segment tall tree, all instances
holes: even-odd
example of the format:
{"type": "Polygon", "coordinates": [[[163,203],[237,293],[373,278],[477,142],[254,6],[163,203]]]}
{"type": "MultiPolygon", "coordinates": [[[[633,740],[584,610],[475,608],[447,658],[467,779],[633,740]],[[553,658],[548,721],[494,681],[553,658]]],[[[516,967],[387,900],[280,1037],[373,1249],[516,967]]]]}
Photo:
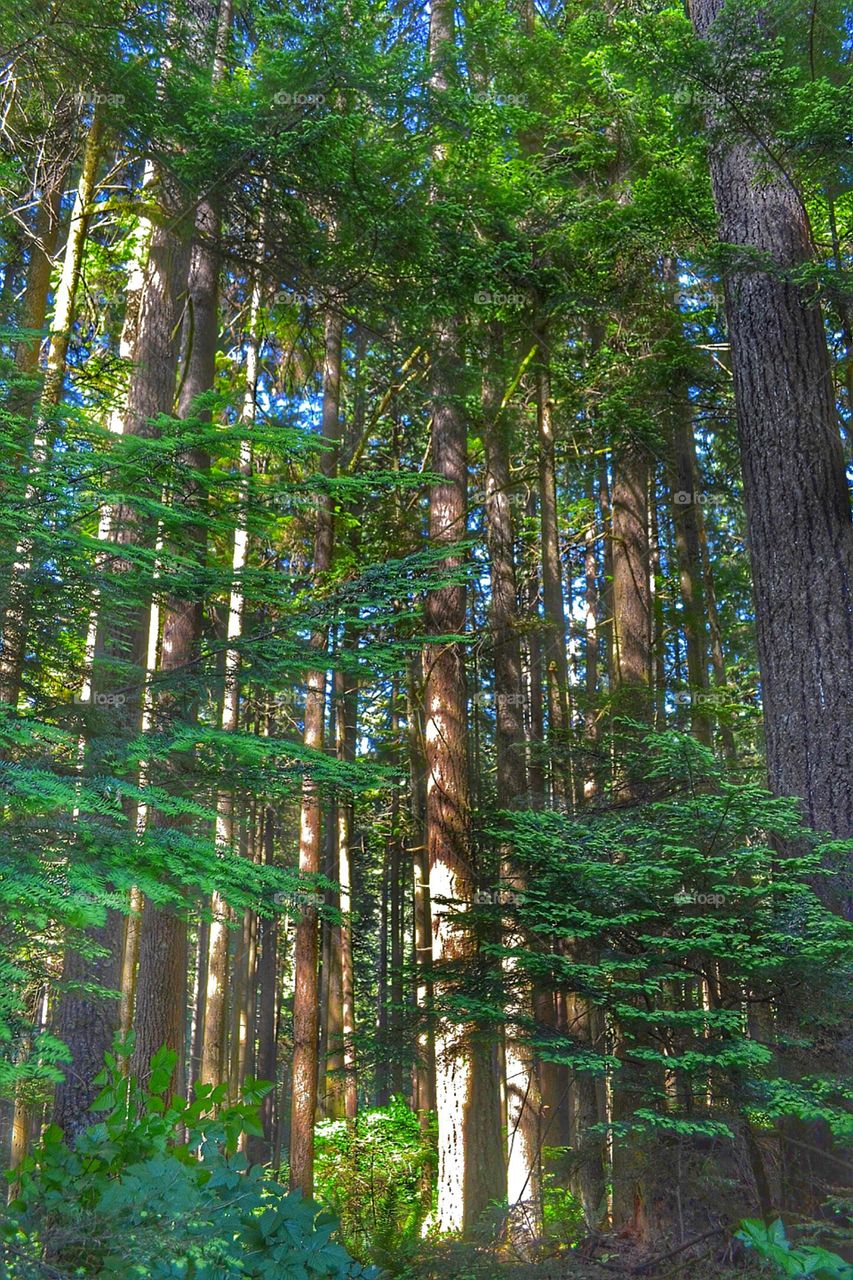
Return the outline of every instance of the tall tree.
{"type": "MultiPolygon", "coordinates": [[[[313,1193],[314,1169],[314,1122],[317,1105],[318,1077],[319,994],[318,973],[318,908],[307,903],[301,909],[294,945],[293,1063],[290,1148],[290,1185],[309,1198],[313,1193]]],[[[322,434],[326,446],[320,461],[325,477],[334,475],[341,427],[340,402],[342,347],[342,316],[330,307],[325,322],[322,418],[322,434]]],[[[299,873],[308,876],[320,875],[322,867],[322,807],[317,783],[307,774],[303,784],[300,830],[299,873]]],[[[304,745],[317,752],[323,749],[326,706],[326,669],[318,667],[308,671],[304,720],[304,745]]],[[[313,572],[318,581],[332,566],[334,508],[331,493],[322,491],[318,497],[314,544],[313,572]]],[[[325,652],[329,643],[326,629],[314,631],[310,642],[319,655],[325,652]]]]}
{"type": "MultiPolygon", "coordinates": [[[[842,839],[853,835],[853,528],[823,316],[795,275],[813,256],[813,238],[802,196],[776,158],[735,123],[715,121],[709,159],[721,240],[738,252],[724,279],[753,584],[768,772],[774,793],[800,797],[809,826],[842,839]]],[[[721,0],[692,0],[691,14],[697,34],[724,57],[728,44],[721,0]]],[[[751,54],[758,60],[771,44],[759,17],[738,28],[751,42],[751,54]]],[[[844,891],[819,880],[816,888],[849,914],[852,908],[849,876],[844,891]]]]}

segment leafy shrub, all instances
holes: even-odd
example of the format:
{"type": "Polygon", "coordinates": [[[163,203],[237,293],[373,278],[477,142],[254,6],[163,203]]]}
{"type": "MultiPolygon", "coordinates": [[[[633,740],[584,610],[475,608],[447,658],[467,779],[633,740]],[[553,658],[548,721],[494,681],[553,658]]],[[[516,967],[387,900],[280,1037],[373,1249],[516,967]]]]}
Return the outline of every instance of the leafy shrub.
{"type": "Polygon", "coordinates": [[[402,1099],[396,1098],[386,1107],[362,1112],[352,1126],[343,1121],[326,1121],[317,1128],[316,1176],[318,1192],[340,1218],[342,1239],[355,1257],[387,1265],[417,1238],[432,1201],[435,1158],[432,1137],[425,1139],[416,1116],[402,1099]]]}
{"type": "Polygon", "coordinates": [[[336,1222],[317,1205],[288,1191],[260,1167],[249,1168],[236,1146],[241,1132],[257,1132],[256,1105],[266,1087],[251,1081],[245,1100],[236,1106],[224,1107],[225,1087],[199,1086],[193,1102],[167,1097],[175,1055],[163,1049],[152,1060],[150,1082],[146,1093],[122,1074],[118,1057],[109,1054],[96,1109],[107,1113],[68,1146],[56,1125],[47,1129],[40,1145],[19,1171],[19,1190],[0,1226],[3,1280],[28,1280],[33,1277],[141,1280],[228,1280],[232,1277],[284,1280],[349,1280],[370,1275],[333,1239],[336,1222]]]}
{"type": "MultiPolygon", "coordinates": [[[[574,1243],[581,1239],[587,1232],[582,1206],[579,1200],[568,1187],[561,1185],[561,1180],[552,1173],[546,1173],[543,1179],[542,1193],[544,1226],[546,1235],[558,1240],[563,1244],[574,1243]]],[[[548,1159],[560,1149],[546,1147],[542,1154],[548,1159]]]]}
{"type": "Polygon", "coordinates": [[[782,1221],[778,1218],[769,1227],[759,1220],[744,1220],[735,1236],[757,1253],[769,1266],[771,1275],[778,1278],[810,1276],[817,1280],[853,1280],[853,1267],[837,1254],[812,1244],[804,1244],[795,1247],[788,1241],[782,1221]]]}

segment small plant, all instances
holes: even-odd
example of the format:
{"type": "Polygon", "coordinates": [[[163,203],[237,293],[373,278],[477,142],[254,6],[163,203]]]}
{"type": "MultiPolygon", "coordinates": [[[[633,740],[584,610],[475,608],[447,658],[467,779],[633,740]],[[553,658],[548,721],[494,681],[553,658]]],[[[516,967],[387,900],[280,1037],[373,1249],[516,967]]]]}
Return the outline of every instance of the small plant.
{"type": "Polygon", "coordinates": [[[743,1220],[736,1237],[757,1253],[770,1268],[770,1274],[776,1278],[809,1276],[817,1280],[853,1280],[853,1267],[837,1254],[811,1244],[805,1244],[795,1247],[787,1240],[784,1224],[777,1218],[769,1227],[759,1220],[743,1220]]]}
{"type": "Polygon", "coordinates": [[[257,1131],[257,1103],[268,1086],[251,1081],[245,1099],[235,1106],[225,1106],[225,1087],[200,1086],[192,1103],[168,1095],[176,1055],[163,1049],[152,1058],[150,1082],[145,1092],[122,1072],[120,1058],[130,1051],[126,1045],[108,1057],[95,1110],[106,1114],[68,1146],[56,1125],[48,1128],[38,1148],[15,1174],[19,1192],[0,1224],[0,1273],[4,1280],[24,1280],[43,1274],[61,1280],[85,1276],[94,1280],[178,1280],[225,1280],[248,1276],[258,1280],[366,1280],[372,1273],[357,1265],[333,1238],[337,1223],[317,1205],[289,1192],[260,1167],[249,1168],[237,1145],[240,1133],[257,1131]]]}
{"type": "MultiPolygon", "coordinates": [[[[575,1243],[586,1234],[585,1222],[582,1207],[577,1197],[552,1174],[547,1174],[544,1180],[543,1191],[543,1214],[545,1234],[565,1244],[575,1243]]],[[[546,1153],[556,1149],[546,1149],[546,1153]]]]}
{"type": "Polygon", "coordinates": [[[340,1218],[342,1240],[354,1257],[386,1266],[417,1239],[432,1202],[435,1158],[432,1137],[423,1135],[418,1118],[402,1099],[396,1098],[386,1107],[361,1112],[353,1125],[343,1121],[324,1121],[317,1129],[316,1179],[318,1193],[340,1218]]]}

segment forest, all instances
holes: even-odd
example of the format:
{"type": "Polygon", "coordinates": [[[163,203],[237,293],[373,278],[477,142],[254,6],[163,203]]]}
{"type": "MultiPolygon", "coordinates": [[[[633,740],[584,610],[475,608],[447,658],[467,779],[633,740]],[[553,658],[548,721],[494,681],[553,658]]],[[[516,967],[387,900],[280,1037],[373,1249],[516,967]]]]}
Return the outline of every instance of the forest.
{"type": "Polygon", "coordinates": [[[853,934],[853,9],[842,0],[533,0],[0,0],[0,1172],[0,1280],[629,1280],[853,1280],[850,957],[853,934]]]}

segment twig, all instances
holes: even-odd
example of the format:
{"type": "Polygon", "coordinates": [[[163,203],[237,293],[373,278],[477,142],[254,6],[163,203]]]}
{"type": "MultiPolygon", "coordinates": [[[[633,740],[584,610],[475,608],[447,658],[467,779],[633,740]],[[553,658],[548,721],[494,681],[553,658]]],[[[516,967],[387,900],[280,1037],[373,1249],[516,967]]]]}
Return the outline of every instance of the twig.
{"type": "Polygon", "coordinates": [[[28,1264],[38,1268],[52,1280],[68,1280],[68,1276],[39,1259],[31,1257],[18,1247],[9,1241],[1,1241],[0,1246],[5,1251],[11,1253],[28,1264]]]}
{"type": "Polygon", "coordinates": [[[672,1257],[713,1236],[729,1230],[728,1225],[722,1225],[703,1233],[680,1245],[631,1269],[631,1274],[640,1275],[672,1257]]]}

